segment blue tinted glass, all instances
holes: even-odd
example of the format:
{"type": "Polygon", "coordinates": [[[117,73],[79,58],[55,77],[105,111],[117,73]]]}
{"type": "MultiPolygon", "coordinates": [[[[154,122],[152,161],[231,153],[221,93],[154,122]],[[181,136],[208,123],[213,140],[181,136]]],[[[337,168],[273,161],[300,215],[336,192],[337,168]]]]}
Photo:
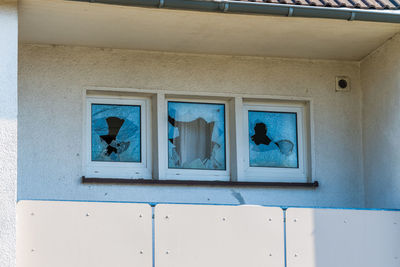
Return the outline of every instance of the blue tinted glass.
{"type": "Polygon", "coordinates": [[[91,129],[92,161],[132,162],[141,162],[141,134],[140,129],[141,121],[141,107],[133,105],[119,105],[97,104],[92,104],[91,120],[92,118],[91,129]]]}
{"type": "Polygon", "coordinates": [[[226,170],[225,153],[225,104],[219,104],[189,103],[181,102],[168,102],[168,168],[195,169],[220,170],[226,170]]]}
{"type": "Polygon", "coordinates": [[[249,111],[249,151],[250,167],[270,167],[293,168],[298,168],[297,135],[297,114],[295,113],[272,112],[256,111],[249,111]]]}

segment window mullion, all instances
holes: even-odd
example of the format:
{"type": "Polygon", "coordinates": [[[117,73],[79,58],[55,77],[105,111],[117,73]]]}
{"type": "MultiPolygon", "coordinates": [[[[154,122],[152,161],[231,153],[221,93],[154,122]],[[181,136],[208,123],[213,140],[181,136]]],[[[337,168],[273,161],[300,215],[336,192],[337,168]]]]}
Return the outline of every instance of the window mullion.
{"type": "Polygon", "coordinates": [[[242,97],[234,97],[230,102],[230,120],[231,122],[229,131],[231,143],[231,149],[230,147],[231,155],[230,159],[231,161],[231,181],[239,181],[244,175],[244,170],[243,157],[245,150],[243,149],[244,145],[244,141],[243,120],[243,101],[242,97]]]}
{"type": "Polygon", "coordinates": [[[167,119],[165,103],[165,93],[157,93],[153,98],[153,128],[155,133],[153,138],[154,142],[153,143],[154,151],[153,155],[154,159],[153,178],[161,180],[166,178],[167,160],[167,141],[166,137],[167,133],[167,124],[165,123],[167,119]]]}

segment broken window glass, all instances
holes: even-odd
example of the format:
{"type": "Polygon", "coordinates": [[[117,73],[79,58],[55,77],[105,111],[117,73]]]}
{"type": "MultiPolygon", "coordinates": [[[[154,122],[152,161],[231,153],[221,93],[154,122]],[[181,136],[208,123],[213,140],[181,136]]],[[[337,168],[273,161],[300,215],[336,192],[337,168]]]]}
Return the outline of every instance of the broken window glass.
{"type": "Polygon", "coordinates": [[[141,107],[138,105],[122,105],[100,104],[92,104],[91,109],[91,135],[92,161],[130,162],[141,162],[141,134],[140,130],[141,126],[141,107]]]}
{"type": "Polygon", "coordinates": [[[193,169],[222,170],[226,170],[225,149],[225,104],[220,104],[177,102],[170,101],[168,104],[168,168],[193,169]]]}
{"type": "Polygon", "coordinates": [[[250,167],[269,167],[292,168],[298,168],[297,135],[297,113],[285,112],[253,111],[249,111],[248,115],[249,127],[249,161],[250,167]]]}

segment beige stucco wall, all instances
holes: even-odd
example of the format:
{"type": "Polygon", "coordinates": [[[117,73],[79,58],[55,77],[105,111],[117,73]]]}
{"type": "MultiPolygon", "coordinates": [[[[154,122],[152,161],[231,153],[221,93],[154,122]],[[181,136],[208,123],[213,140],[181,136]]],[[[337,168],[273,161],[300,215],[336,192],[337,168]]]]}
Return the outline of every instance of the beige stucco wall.
{"type": "Polygon", "coordinates": [[[18,199],[52,199],[114,201],[129,201],[195,203],[224,203],[235,204],[242,202],[248,204],[343,207],[364,207],[361,126],[361,93],[358,63],[348,62],[280,59],[265,58],[195,55],[77,47],[22,45],[20,49],[19,86],[19,188],[18,199]],[[192,187],[173,187],[114,185],[80,185],[82,146],[82,92],[86,86],[137,88],[213,92],[259,94],[310,97],[313,101],[315,169],[315,178],[321,185],[318,189],[246,188],[192,187]],[[352,82],[352,92],[335,93],[335,78],[338,74],[349,76],[352,82]]]}
{"type": "Polygon", "coordinates": [[[16,196],[17,174],[17,63],[18,41],[18,30],[17,7],[15,2],[5,1],[0,0],[0,266],[9,267],[15,266],[16,220],[16,196]]]}
{"type": "Polygon", "coordinates": [[[366,206],[372,208],[400,208],[400,115],[400,35],[398,34],[393,38],[366,58],[361,63],[361,76],[363,92],[363,132],[364,154],[364,164],[366,199],[366,206]]]}

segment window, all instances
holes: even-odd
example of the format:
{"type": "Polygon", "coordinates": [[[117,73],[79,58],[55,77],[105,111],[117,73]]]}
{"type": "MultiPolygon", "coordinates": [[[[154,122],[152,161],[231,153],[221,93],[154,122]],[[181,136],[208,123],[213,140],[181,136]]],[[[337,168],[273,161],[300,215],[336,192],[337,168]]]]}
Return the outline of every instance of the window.
{"type": "Polygon", "coordinates": [[[307,140],[305,132],[304,117],[304,107],[300,105],[286,104],[244,104],[244,118],[247,140],[245,143],[245,154],[244,158],[245,166],[245,174],[244,181],[282,181],[282,179],[299,181],[307,179],[307,163],[306,156],[307,140]]]}
{"type": "Polygon", "coordinates": [[[228,139],[226,135],[227,124],[226,103],[219,101],[177,100],[169,99],[167,103],[168,124],[167,129],[168,148],[167,163],[168,168],[167,173],[167,179],[215,180],[222,180],[229,181],[228,157],[227,152],[228,139]]]}
{"type": "Polygon", "coordinates": [[[150,163],[152,158],[148,157],[150,146],[149,113],[148,100],[144,98],[128,98],[124,99],[112,98],[88,97],[86,101],[86,138],[85,143],[86,159],[84,163],[87,177],[134,178],[151,178],[150,163]]]}
{"type": "Polygon", "coordinates": [[[191,169],[214,170],[226,170],[225,149],[225,104],[219,104],[178,102],[168,101],[168,167],[174,169],[191,169]]]}
{"type": "Polygon", "coordinates": [[[128,89],[124,91],[100,89],[86,91],[84,126],[84,176],[91,178],[106,178],[176,180],[259,182],[307,182],[311,177],[311,149],[310,102],[306,100],[272,100],[261,96],[249,98],[243,95],[234,95],[228,96],[199,94],[183,95],[179,93],[154,90],[138,90],[128,89]]]}
{"type": "Polygon", "coordinates": [[[141,162],[141,105],[104,104],[97,104],[91,103],[91,161],[104,162],[141,162]]]}

